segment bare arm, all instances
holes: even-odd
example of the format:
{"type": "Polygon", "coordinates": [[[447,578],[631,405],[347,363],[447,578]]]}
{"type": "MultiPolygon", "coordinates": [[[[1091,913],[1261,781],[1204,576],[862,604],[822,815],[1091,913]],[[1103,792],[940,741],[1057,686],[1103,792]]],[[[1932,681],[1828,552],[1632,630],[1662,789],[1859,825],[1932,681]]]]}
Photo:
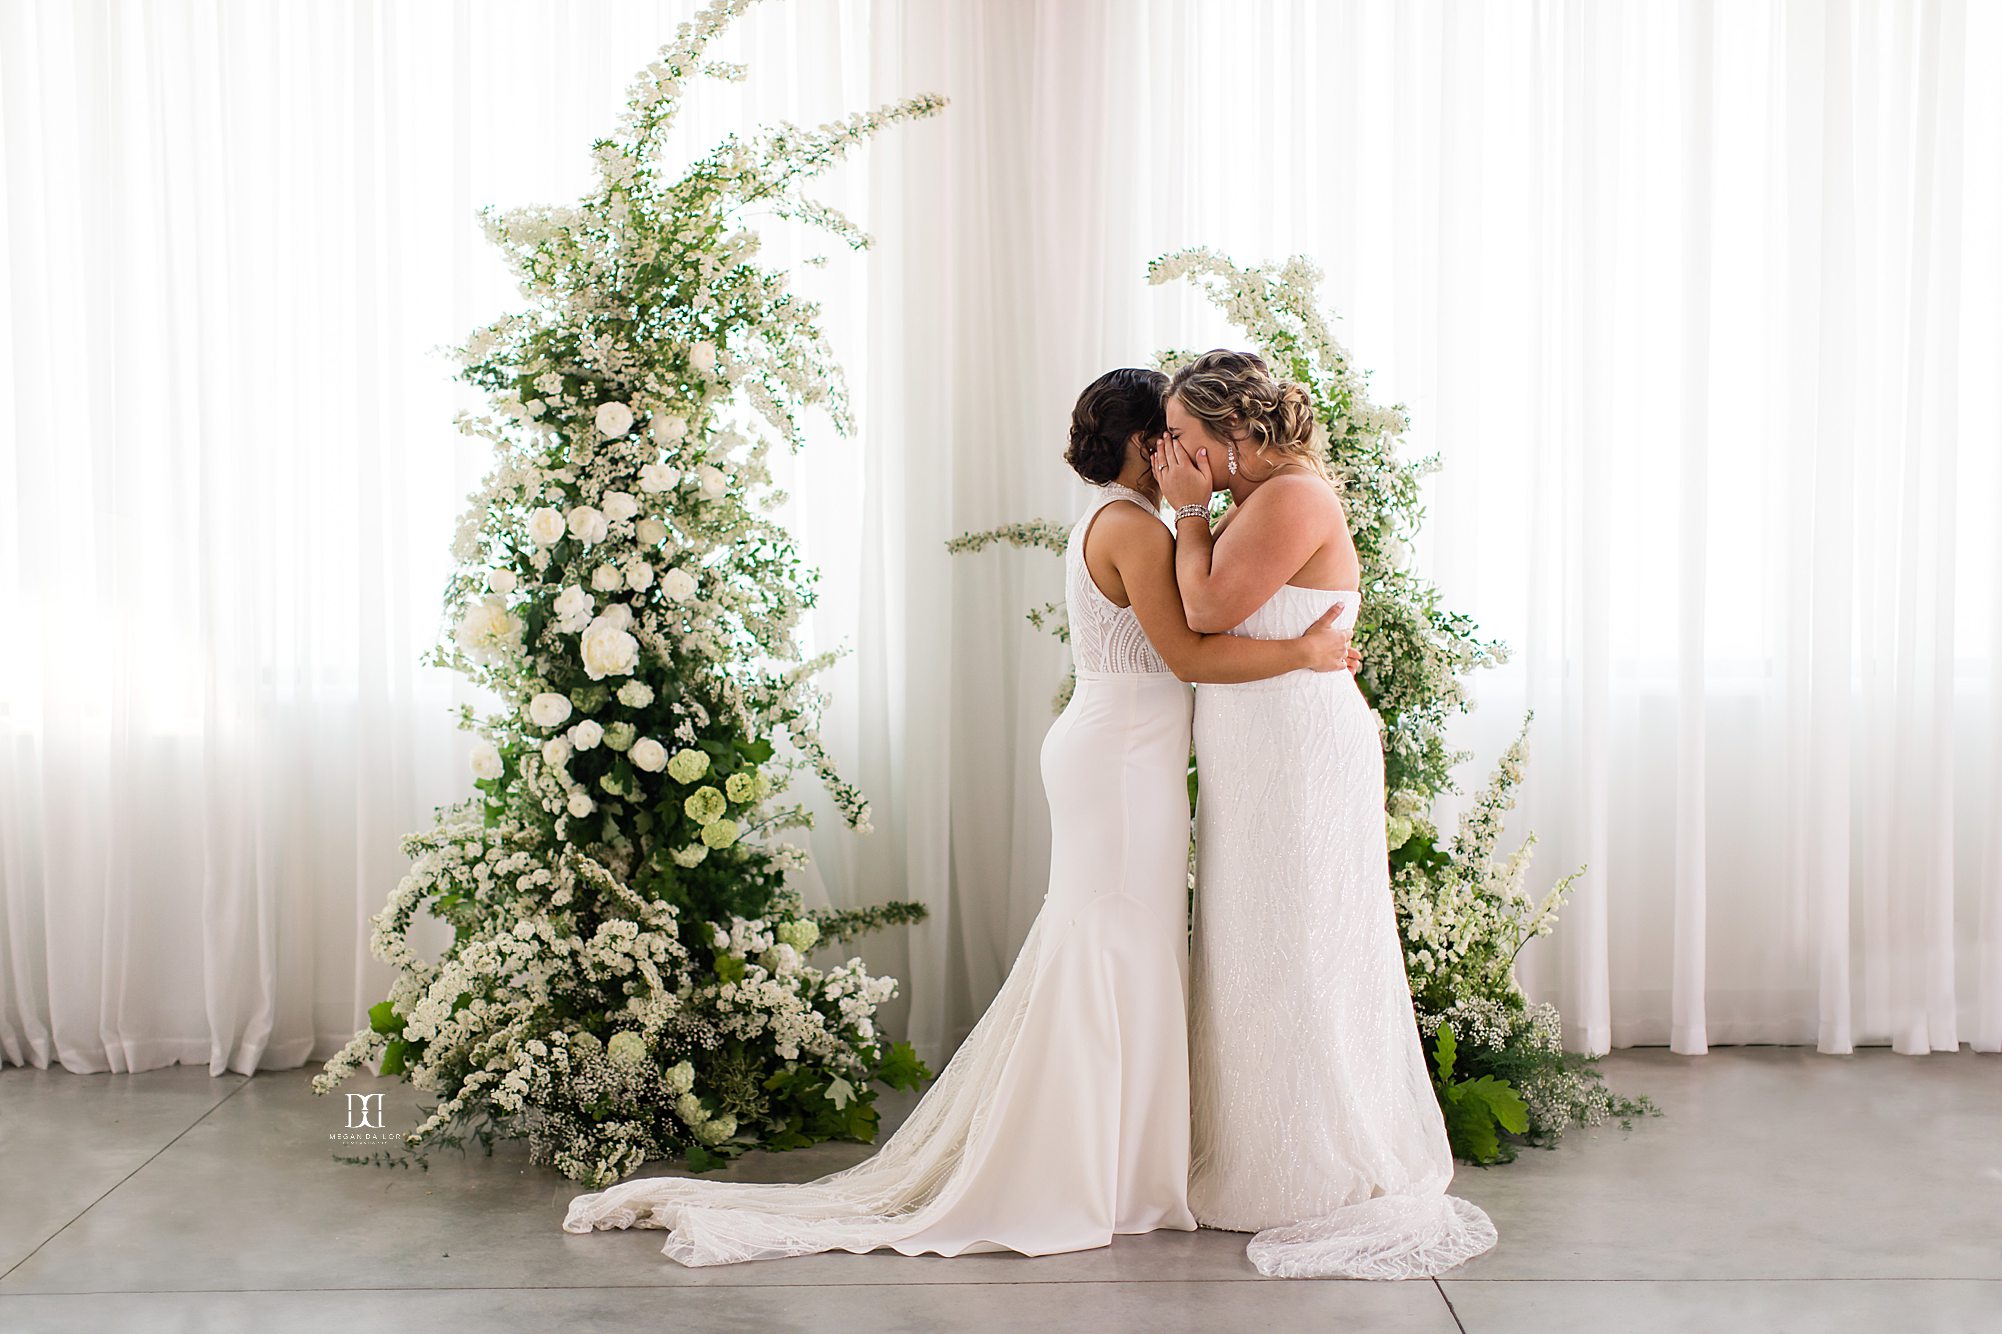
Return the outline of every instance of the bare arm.
{"type": "Polygon", "coordinates": [[[1262,640],[1217,633],[1202,634],[1190,629],[1174,574],[1175,543],[1160,521],[1121,503],[1124,514],[1103,514],[1088,538],[1103,537],[1127,599],[1148,638],[1172,671],[1185,682],[1236,683],[1262,679],[1305,668],[1327,672],[1350,666],[1348,633],[1331,625],[1343,608],[1338,602],[1298,639],[1262,640]]]}

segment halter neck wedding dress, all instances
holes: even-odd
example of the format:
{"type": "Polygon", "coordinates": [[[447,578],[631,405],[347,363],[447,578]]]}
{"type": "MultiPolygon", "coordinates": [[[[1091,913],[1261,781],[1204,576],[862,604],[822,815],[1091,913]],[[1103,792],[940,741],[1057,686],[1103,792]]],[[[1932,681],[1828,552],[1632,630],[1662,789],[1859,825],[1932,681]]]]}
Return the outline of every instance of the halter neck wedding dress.
{"type": "MultiPolygon", "coordinates": [[[[1434,1274],[1492,1248],[1498,1235],[1483,1210],[1445,1193],[1455,1168],[1417,1030],[1388,876],[1382,755],[1378,720],[1348,672],[1300,671],[1248,684],[1197,686],[1194,732],[1199,777],[1194,950],[1191,979],[1192,1208],[1202,1226],[1256,1233],[1246,1249],[1255,1266],[1268,1276],[1391,1279],[1434,1274]]],[[[1284,586],[1231,633],[1266,639],[1298,636],[1338,598],[1346,605],[1336,625],[1353,626],[1361,601],[1359,592],[1284,586]]]]}
{"type": "Polygon", "coordinates": [[[563,1227],[571,1232],[633,1227],[670,1229],[662,1253],[685,1265],[699,1266],[837,1250],[951,1254],[1004,1250],[1040,1255],[1104,1246],[1117,1234],[1197,1227],[1187,1203],[1190,1122],[1185,995],[1190,689],[1165,668],[1130,609],[1111,603],[1083,564],[1083,540],[1090,523],[1107,504],[1127,499],[1160,516],[1144,495],[1116,484],[1101,489],[1072,532],[1067,555],[1067,605],[1078,678],[1074,695],[1045,738],[1040,759],[1053,825],[1047,896],[999,994],[909,1117],[871,1159],[805,1184],[755,1184],[674,1176],[636,1179],[572,1199],[563,1227]]]}

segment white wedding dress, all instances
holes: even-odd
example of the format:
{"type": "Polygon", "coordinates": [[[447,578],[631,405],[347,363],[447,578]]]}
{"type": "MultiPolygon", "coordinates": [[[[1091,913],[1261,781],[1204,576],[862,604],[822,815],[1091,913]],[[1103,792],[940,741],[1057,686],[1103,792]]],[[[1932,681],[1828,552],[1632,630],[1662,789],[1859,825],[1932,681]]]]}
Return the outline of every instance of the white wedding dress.
{"type": "MultiPolygon", "coordinates": [[[[1192,1208],[1202,1226],[1257,1233],[1246,1250],[1260,1272],[1273,1276],[1391,1279],[1434,1274],[1492,1248],[1498,1235],[1482,1209],[1445,1193],[1455,1168],[1416,1024],[1389,884],[1380,724],[1349,673],[1299,670],[1257,683],[1197,686],[1194,732],[1199,777],[1194,955],[1191,978],[1192,1208]]],[[[1298,636],[1338,598],[1346,604],[1337,625],[1353,626],[1361,595],[1286,585],[1232,632],[1266,639],[1298,636]]]]}
{"type": "Polygon", "coordinates": [[[1041,758],[1052,823],[1051,873],[1046,897],[1001,991],[910,1116],[868,1161],[804,1184],[741,1183],[676,1176],[635,1179],[572,1199],[563,1226],[569,1232],[632,1227],[669,1229],[663,1253],[685,1265],[698,1266],[838,1250],[952,1254],[1006,1250],[1037,1256],[1107,1245],[1114,1235],[1197,1227],[1187,1203],[1190,1134],[1186,1012],[1187,786],[1192,697],[1145,639],[1134,613],[1110,602],[1092,581],[1081,557],[1085,528],[1106,504],[1126,498],[1160,514],[1141,494],[1116,485],[1102,489],[1073,532],[1068,551],[1067,599],[1078,680],[1074,695],[1045,738],[1041,758]]]}

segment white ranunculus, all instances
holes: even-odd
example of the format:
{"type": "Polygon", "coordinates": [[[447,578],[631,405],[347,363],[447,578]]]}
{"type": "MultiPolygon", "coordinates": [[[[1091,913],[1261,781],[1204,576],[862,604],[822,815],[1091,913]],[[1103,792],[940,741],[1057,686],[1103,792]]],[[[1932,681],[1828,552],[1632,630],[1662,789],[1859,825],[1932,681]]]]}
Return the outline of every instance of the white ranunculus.
{"type": "Polygon", "coordinates": [[[531,540],[541,547],[551,546],[563,537],[566,527],[564,515],[552,506],[544,506],[531,511],[528,520],[528,532],[531,540]]]}
{"type": "Polygon", "coordinates": [[[587,674],[595,680],[614,675],[629,675],[637,664],[638,641],[620,625],[600,617],[584,631],[580,645],[580,655],[587,674]]]}
{"type": "Polygon", "coordinates": [[[568,761],[574,749],[567,737],[557,736],[546,740],[540,749],[545,764],[552,768],[559,768],[568,761]]]}
{"type": "Polygon", "coordinates": [[[593,600],[579,585],[566,586],[559,594],[552,605],[557,617],[557,629],[563,633],[578,633],[589,623],[593,613],[593,600]]]}
{"type": "Polygon", "coordinates": [[[666,523],[653,517],[639,520],[635,527],[635,538],[640,545],[649,547],[656,546],[666,540],[668,533],[666,523]]]}
{"type": "Polygon", "coordinates": [[[589,544],[601,542],[606,538],[607,524],[604,513],[591,505],[579,505],[571,509],[566,517],[568,529],[572,535],[589,544]]]}
{"type": "Polygon", "coordinates": [[[492,592],[504,596],[511,594],[518,585],[517,575],[510,569],[496,569],[489,572],[488,585],[492,592]]]}
{"type": "Polygon", "coordinates": [[[668,753],[660,742],[650,737],[641,737],[634,742],[628,753],[631,762],[637,767],[648,772],[661,772],[667,763],[668,753]]]}
{"type": "Polygon", "coordinates": [[[595,415],[595,424],[599,432],[607,438],[623,437],[630,429],[634,420],[633,413],[625,403],[618,401],[609,401],[598,406],[595,415]]]}
{"type": "Polygon", "coordinates": [[[489,741],[482,740],[473,747],[470,758],[471,767],[476,778],[483,780],[497,779],[503,775],[503,762],[499,750],[489,741]]]}
{"type": "Polygon", "coordinates": [[[694,576],[681,568],[677,567],[668,570],[661,578],[661,591],[668,598],[675,601],[685,601],[696,592],[697,582],[694,576]]]}
{"type": "Polygon", "coordinates": [[[630,493],[615,490],[605,492],[602,498],[602,508],[608,519],[615,521],[623,521],[633,518],[640,510],[639,502],[630,493]]]}
{"type": "Polygon", "coordinates": [[[593,570],[591,579],[592,589],[601,592],[610,592],[620,589],[624,582],[622,573],[618,566],[610,563],[600,565],[593,570]]]}
{"type": "Polygon", "coordinates": [[[703,341],[693,344],[689,351],[689,359],[691,367],[700,374],[706,375],[713,371],[717,357],[717,350],[713,343],[703,341]]]}
{"type": "Polygon", "coordinates": [[[640,487],[645,492],[656,494],[671,490],[679,483],[681,476],[679,469],[663,463],[652,463],[642,467],[640,475],[640,487]]]}
{"type": "Polygon", "coordinates": [[[669,413],[657,413],[651,422],[651,434],[655,441],[662,446],[670,446],[684,438],[687,433],[687,423],[684,417],[669,413]]]}
{"type": "Polygon", "coordinates": [[[628,587],[636,591],[643,591],[653,584],[656,575],[652,566],[644,557],[635,556],[627,561],[623,569],[624,577],[628,587]]]}
{"type": "Polygon", "coordinates": [[[546,728],[560,725],[570,717],[572,710],[571,702],[565,694],[545,690],[533,696],[529,704],[529,717],[536,726],[546,728]]]}
{"type": "Polygon", "coordinates": [[[573,725],[568,731],[567,736],[576,750],[583,751],[593,749],[600,744],[603,738],[603,727],[593,719],[586,718],[573,725]]]}
{"type": "Polygon", "coordinates": [[[566,808],[571,816],[580,818],[588,815],[597,807],[592,798],[582,788],[570,792],[566,808]]]}
{"type": "Polygon", "coordinates": [[[702,464],[696,470],[700,494],[706,499],[713,500],[719,499],[726,493],[728,478],[722,470],[712,465],[702,464]]]}

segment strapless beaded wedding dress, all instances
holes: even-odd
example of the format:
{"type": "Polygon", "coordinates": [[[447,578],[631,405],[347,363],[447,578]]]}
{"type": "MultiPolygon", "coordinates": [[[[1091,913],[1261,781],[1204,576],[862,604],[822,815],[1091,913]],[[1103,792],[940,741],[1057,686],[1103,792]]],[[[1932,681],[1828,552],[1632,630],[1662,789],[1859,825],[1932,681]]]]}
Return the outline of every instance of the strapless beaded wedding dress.
{"type": "MultiPolygon", "coordinates": [[[[1391,1279],[1434,1274],[1492,1248],[1498,1235],[1482,1209],[1445,1193],[1455,1168],[1415,1021],[1389,883],[1380,725],[1349,673],[1298,671],[1246,685],[1198,685],[1194,729],[1199,778],[1194,953],[1191,976],[1192,1205],[1202,1226],[1255,1233],[1247,1255],[1268,1276],[1391,1279]]],[[[1354,625],[1360,593],[1286,586],[1232,632],[1259,638],[1297,637],[1338,598],[1346,604],[1337,625],[1354,625]]]]}
{"type": "Polygon", "coordinates": [[[677,1176],[636,1179],[572,1198],[563,1227],[570,1232],[632,1227],[669,1229],[662,1253],[685,1265],[700,1266],[838,1250],[952,1254],[1006,1250],[1039,1255],[1104,1246],[1117,1234],[1197,1227],[1187,1203],[1190,1122],[1186,1023],[1188,794],[1191,692],[1157,656],[1132,611],[1111,603],[1090,578],[1081,553],[1086,526],[1107,504],[1130,500],[1160,515],[1140,493],[1116,485],[1101,490],[1074,529],[1067,556],[1067,599],[1078,680],[1073,696],[1046,736],[1040,758],[1053,826],[1047,896],[1000,992],[913,1112],[873,1157],[855,1166],[803,1184],[744,1183],[677,1176]]]}

